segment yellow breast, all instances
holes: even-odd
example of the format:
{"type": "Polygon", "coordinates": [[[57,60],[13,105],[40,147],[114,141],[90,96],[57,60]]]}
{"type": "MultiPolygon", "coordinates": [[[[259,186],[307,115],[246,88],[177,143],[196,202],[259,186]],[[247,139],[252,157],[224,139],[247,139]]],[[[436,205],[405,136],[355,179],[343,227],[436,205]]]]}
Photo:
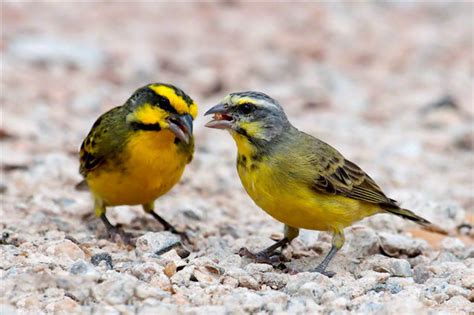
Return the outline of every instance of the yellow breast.
{"type": "Polygon", "coordinates": [[[293,227],[314,230],[321,230],[338,231],[367,216],[374,214],[379,211],[379,206],[340,196],[322,194],[312,190],[308,184],[291,179],[288,175],[288,170],[275,169],[268,160],[263,159],[262,161],[253,165],[238,163],[238,172],[244,188],[256,204],[277,220],[293,227]]]}
{"type": "Polygon", "coordinates": [[[109,162],[106,166],[88,174],[87,179],[91,191],[98,197],[105,201],[106,205],[112,206],[117,205],[131,205],[148,203],[153,201],[170,190],[179,180],[192,153],[180,150],[174,142],[175,136],[168,130],[163,130],[158,132],[138,131],[131,136],[120,159],[109,162]]]}

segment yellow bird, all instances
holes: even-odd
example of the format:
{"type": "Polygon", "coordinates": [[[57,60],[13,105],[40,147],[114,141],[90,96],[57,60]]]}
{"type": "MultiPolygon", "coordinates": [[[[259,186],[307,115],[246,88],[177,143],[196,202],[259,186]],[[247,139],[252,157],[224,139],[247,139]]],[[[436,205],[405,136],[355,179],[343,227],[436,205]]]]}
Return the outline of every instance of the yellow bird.
{"type": "Polygon", "coordinates": [[[237,168],[240,179],[246,191],[257,205],[277,220],[285,224],[284,238],[268,248],[256,254],[251,253],[246,249],[241,249],[241,254],[254,258],[261,262],[270,262],[275,258],[273,254],[276,249],[287,245],[290,241],[298,236],[300,228],[312,230],[331,231],[333,235],[331,250],[318,266],[315,271],[331,276],[335,273],[326,270],[329,263],[345,242],[343,229],[364,218],[379,213],[391,213],[421,224],[430,223],[409,210],[400,208],[396,201],[387,197],[373,180],[360,168],[328,144],[297,129],[291,124],[279,103],[264,93],[250,91],[230,94],[219,104],[207,111],[205,115],[214,114],[213,120],[207,123],[207,127],[228,130],[235,141],[238,149],[237,168]]]}
{"type": "Polygon", "coordinates": [[[80,151],[80,170],[94,198],[96,215],[103,221],[111,238],[119,234],[125,242],[129,241],[129,235],[110,223],[106,216],[106,207],[122,205],[142,205],[144,210],[160,222],[166,230],[180,234],[174,227],[154,211],[154,201],[167,192],[181,179],[185,166],[193,159],[194,141],[192,133],[193,121],[197,114],[197,104],[180,89],[172,85],[160,83],[153,83],[137,89],[124,105],[113,108],[99,117],[83,142],[80,151]]]}

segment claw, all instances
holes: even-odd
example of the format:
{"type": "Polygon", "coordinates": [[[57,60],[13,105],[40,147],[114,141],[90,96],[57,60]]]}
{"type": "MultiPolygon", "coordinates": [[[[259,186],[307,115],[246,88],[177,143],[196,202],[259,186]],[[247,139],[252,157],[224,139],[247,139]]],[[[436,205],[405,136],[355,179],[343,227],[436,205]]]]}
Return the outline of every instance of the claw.
{"type": "Polygon", "coordinates": [[[255,262],[260,263],[264,263],[272,265],[276,265],[280,264],[284,262],[288,262],[288,260],[284,255],[280,253],[276,253],[268,254],[268,253],[264,251],[256,253],[253,253],[246,248],[245,247],[240,249],[238,253],[240,256],[249,258],[255,260],[255,262]]]}
{"type": "Polygon", "coordinates": [[[319,265],[314,271],[322,274],[323,275],[328,276],[326,277],[330,278],[334,277],[336,274],[336,272],[325,270],[321,268],[319,268],[319,265]]]}
{"type": "Polygon", "coordinates": [[[181,240],[184,244],[191,244],[190,238],[188,236],[186,232],[181,232],[177,230],[173,227],[166,229],[172,233],[180,236],[181,240]]]}

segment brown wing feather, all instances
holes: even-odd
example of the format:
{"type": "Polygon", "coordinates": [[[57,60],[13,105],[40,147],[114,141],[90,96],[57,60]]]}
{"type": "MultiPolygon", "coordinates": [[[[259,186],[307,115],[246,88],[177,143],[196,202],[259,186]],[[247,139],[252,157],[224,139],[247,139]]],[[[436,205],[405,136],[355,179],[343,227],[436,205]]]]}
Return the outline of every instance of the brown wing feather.
{"type": "Polygon", "coordinates": [[[345,159],[342,156],[331,158],[323,168],[325,172],[320,172],[314,183],[314,188],[322,192],[339,195],[371,203],[391,205],[396,206],[395,200],[389,198],[385,195],[377,184],[373,181],[374,180],[355,164],[350,161],[345,159]]]}
{"type": "Polygon", "coordinates": [[[87,136],[82,143],[80,150],[80,166],[79,173],[85,177],[87,173],[95,169],[101,165],[111,153],[115,148],[119,146],[119,143],[113,143],[120,139],[119,132],[120,124],[116,124],[119,119],[120,121],[120,113],[121,107],[115,107],[102,115],[96,120],[87,136]],[[109,132],[111,128],[114,128],[114,136],[109,132]],[[114,119],[117,120],[114,125],[114,119]]]}

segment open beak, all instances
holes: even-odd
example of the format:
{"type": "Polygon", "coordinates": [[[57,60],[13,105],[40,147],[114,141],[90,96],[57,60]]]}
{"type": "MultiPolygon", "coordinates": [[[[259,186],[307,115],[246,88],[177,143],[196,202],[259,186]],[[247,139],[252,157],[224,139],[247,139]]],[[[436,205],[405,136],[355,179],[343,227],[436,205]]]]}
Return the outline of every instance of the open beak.
{"type": "Polygon", "coordinates": [[[178,139],[188,144],[189,144],[193,131],[193,120],[192,116],[188,114],[182,115],[174,115],[167,119],[169,125],[169,129],[173,132],[178,139]]]}
{"type": "Polygon", "coordinates": [[[214,114],[213,119],[214,120],[209,121],[205,126],[210,128],[221,129],[231,129],[234,121],[232,117],[228,112],[224,104],[218,104],[207,111],[204,115],[207,115],[214,114]]]}

